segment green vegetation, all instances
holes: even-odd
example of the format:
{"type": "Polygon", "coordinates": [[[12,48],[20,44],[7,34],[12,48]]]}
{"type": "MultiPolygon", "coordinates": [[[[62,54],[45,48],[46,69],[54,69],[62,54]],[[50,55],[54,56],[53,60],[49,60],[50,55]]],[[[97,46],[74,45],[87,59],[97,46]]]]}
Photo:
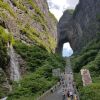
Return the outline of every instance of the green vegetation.
{"type": "Polygon", "coordinates": [[[49,35],[50,33],[48,35],[48,43],[49,41],[51,51],[55,49],[56,47],[56,40],[51,36],[53,35],[49,35]]]}
{"type": "Polygon", "coordinates": [[[21,33],[25,35],[31,40],[35,42],[35,44],[42,46],[46,48],[47,51],[48,49],[48,52],[52,52],[56,45],[56,42],[52,36],[53,35],[48,34],[50,33],[43,32],[39,32],[32,27],[28,24],[26,24],[24,28],[21,29],[21,33]],[[45,39],[40,37],[43,36],[44,36],[46,40],[46,37],[48,39],[46,43],[44,40],[45,39]]]}
{"type": "Polygon", "coordinates": [[[39,16],[44,20],[45,20],[44,17],[44,15],[38,7],[32,0],[28,0],[29,4],[33,7],[34,10],[35,8],[35,13],[39,16]]]}
{"type": "Polygon", "coordinates": [[[11,39],[12,37],[9,35],[8,34],[3,27],[0,26],[0,99],[2,96],[4,96],[9,93],[8,92],[9,90],[7,88],[2,85],[5,84],[6,81],[6,76],[3,70],[5,70],[6,66],[8,65],[8,60],[9,59],[7,54],[7,44],[9,40],[9,42],[13,42],[11,41],[12,39],[11,39]],[[3,69],[3,70],[2,69],[3,69]]]}
{"type": "MultiPolygon", "coordinates": [[[[18,25],[19,23],[19,27],[21,31],[21,34],[23,34],[36,44],[42,46],[44,46],[49,52],[53,52],[54,49],[56,45],[56,42],[53,36],[49,34],[52,34],[48,32],[47,23],[44,17],[45,16],[38,7],[32,0],[28,0],[27,3],[29,3],[32,10],[33,9],[36,11],[32,14],[30,15],[32,16],[29,15],[32,19],[39,23],[40,26],[41,24],[43,31],[42,32],[38,32],[35,28],[30,25],[30,23],[28,23],[24,26],[22,26],[22,23],[20,23],[20,20],[16,22],[19,22],[18,25]],[[46,43],[44,40],[44,39],[48,41],[46,43]]],[[[22,9],[23,8],[19,7],[20,5],[23,6],[22,1],[23,0],[18,0],[20,1],[14,1],[14,6],[15,4],[18,8],[22,9]]],[[[24,11],[26,10],[24,9],[23,9],[24,11]]],[[[26,7],[25,5],[24,7],[26,7]]],[[[29,14],[28,12],[27,14],[29,14]]]]}
{"type": "Polygon", "coordinates": [[[8,59],[7,54],[7,42],[10,40],[9,37],[5,31],[3,27],[0,26],[0,67],[4,68],[3,67],[7,64],[7,57],[8,59]]]}
{"type": "Polygon", "coordinates": [[[74,11],[74,9],[68,9],[64,12],[68,11],[66,12],[69,12],[69,14],[73,15],[74,11]]]}
{"type": "Polygon", "coordinates": [[[7,15],[3,12],[1,12],[0,15],[1,18],[5,20],[7,19],[7,15]]]}
{"type": "Polygon", "coordinates": [[[45,16],[41,10],[39,8],[32,0],[28,0],[28,3],[33,7],[31,8],[35,10],[35,14],[33,14],[32,18],[38,22],[40,23],[43,28],[44,31],[47,31],[47,25],[46,27],[47,23],[44,16],[45,16]]]}
{"type": "Polygon", "coordinates": [[[35,98],[36,96],[41,94],[45,91],[49,89],[52,85],[56,84],[56,83],[58,79],[52,76],[52,69],[57,68],[59,68],[64,69],[65,63],[62,58],[55,54],[56,55],[49,53],[48,52],[48,51],[42,47],[36,45],[32,46],[29,46],[22,43],[18,41],[16,41],[14,47],[18,54],[20,54],[25,61],[26,61],[27,65],[27,71],[28,71],[27,73],[19,83],[20,84],[19,88],[17,83],[14,84],[14,89],[10,95],[9,94],[9,99],[7,100],[24,100],[24,99],[26,100],[30,98],[33,100],[35,100],[35,98]]]}
{"type": "Polygon", "coordinates": [[[80,94],[80,99],[83,100],[99,100],[100,98],[100,73],[99,75],[100,71],[100,40],[98,39],[94,40],[92,40],[81,52],[79,55],[75,56],[73,56],[72,61],[73,65],[73,69],[75,73],[76,84],[78,88],[78,90],[80,94]],[[90,71],[93,83],[91,85],[83,87],[82,84],[82,79],[80,73],[79,73],[81,68],[85,68],[90,70],[88,71],[90,71]]]}
{"type": "Polygon", "coordinates": [[[13,3],[13,4],[23,11],[28,12],[27,8],[25,8],[27,7],[22,4],[22,0],[14,0],[13,3]]]}
{"type": "Polygon", "coordinates": [[[49,62],[50,65],[55,67],[57,67],[55,66],[60,67],[64,65],[59,64],[63,61],[59,58],[61,57],[57,57],[56,55],[50,54],[42,47],[37,46],[33,45],[35,46],[27,46],[24,44],[17,41],[16,43],[15,41],[14,47],[15,49],[18,53],[19,54],[21,55],[23,59],[26,59],[24,60],[28,63],[26,64],[30,67],[27,69],[30,69],[30,71],[34,71],[36,68],[40,67],[47,62],[49,62]],[[58,61],[56,61],[57,59],[58,61]],[[59,63],[57,62],[61,62],[59,63]]]}
{"type": "MultiPolygon", "coordinates": [[[[38,32],[38,30],[37,30],[32,26],[30,24],[30,20],[28,24],[27,22],[26,25],[21,24],[23,23],[21,19],[17,18],[17,17],[16,13],[18,12],[14,12],[12,8],[10,7],[9,3],[3,2],[3,0],[1,0],[0,3],[0,7],[8,11],[12,16],[16,16],[16,19],[12,19],[15,20],[18,25],[19,29],[21,30],[22,34],[25,33],[23,34],[31,40],[31,41],[36,42],[34,43],[45,47],[49,52],[53,52],[54,49],[56,45],[56,42],[53,36],[49,34],[52,34],[48,32],[48,28],[46,18],[45,20],[45,16],[38,6],[34,1],[30,0],[16,0],[12,1],[13,6],[15,6],[21,10],[25,11],[26,12],[28,13],[25,13],[25,17],[26,16],[28,15],[31,19],[36,21],[41,27],[43,29],[42,32],[38,32]],[[26,2],[26,3],[31,6],[29,6],[31,10],[34,9],[33,13],[30,14],[28,9],[30,9],[23,3],[26,2]],[[47,40],[45,43],[44,39],[47,40]]],[[[9,20],[7,13],[2,11],[0,14],[0,16],[3,18],[1,19],[8,20],[9,20]]]]}
{"type": "Polygon", "coordinates": [[[96,15],[97,21],[99,21],[100,23],[100,14],[98,14],[96,15]]]}
{"type": "Polygon", "coordinates": [[[57,20],[53,14],[49,11],[49,16],[53,19],[54,23],[57,23],[57,20]]]}
{"type": "Polygon", "coordinates": [[[0,98],[2,98],[6,96],[7,94],[8,96],[9,91],[8,87],[4,87],[6,80],[7,82],[6,76],[3,70],[0,68],[0,98]]]}
{"type": "Polygon", "coordinates": [[[98,53],[100,49],[100,41],[98,40],[94,40],[88,44],[82,51],[80,54],[81,55],[78,55],[73,58],[74,60],[73,66],[76,66],[73,68],[75,72],[79,72],[82,67],[86,65],[92,61],[94,61],[96,56],[97,56],[98,53]]]}
{"type": "Polygon", "coordinates": [[[39,16],[36,14],[31,17],[36,21],[40,23],[44,31],[47,31],[47,28],[46,23],[47,25],[46,20],[44,20],[44,18],[40,16],[39,16]]]}
{"type": "Polygon", "coordinates": [[[13,17],[17,17],[16,16],[13,10],[8,3],[4,2],[1,0],[0,1],[0,7],[7,10],[13,17]]]}
{"type": "MultiPolygon", "coordinates": [[[[20,54],[24,61],[25,59],[27,66],[25,66],[26,70],[27,70],[25,75],[22,78],[19,83],[9,81],[12,83],[13,87],[13,91],[9,95],[9,100],[27,100],[32,99],[32,100],[37,96],[41,94],[47,90],[52,86],[58,81],[58,78],[52,76],[52,69],[56,68],[60,68],[63,70],[65,63],[61,57],[55,54],[52,54],[53,50],[55,49],[56,43],[56,42],[53,36],[47,31],[49,30],[48,27],[47,22],[43,13],[36,3],[32,0],[15,0],[11,1],[16,10],[17,7],[18,9],[15,13],[13,9],[8,2],[4,2],[3,0],[0,0],[0,8],[1,10],[0,15],[2,22],[4,19],[4,24],[9,23],[5,22],[10,20],[10,24],[12,22],[16,28],[16,29],[20,30],[20,34],[24,35],[35,44],[32,46],[26,45],[22,43],[20,42],[22,41],[15,41],[14,43],[12,36],[7,34],[8,32],[2,27],[0,27],[0,69],[1,67],[3,71],[0,70],[0,79],[0,98],[1,98],[8,94],[7,94],[9,90],[5,90],[3,82],[7,83],[6,82],[5,79],[8,77],[4,74],[6,73],[4,68],[6,67],[9,62],[9,58],[7,54],[7,43],[9,42],[13,44],[14,48],[18,54],[20,54]],[[36,30],[33,25],[32,24],[37,23],[41,29],[39,32],[37,28],[36,30]],[[29,22],[25,21],[25,23],[23,22],[24,18],[28,18],[29,20],[29,22]],[[23,14],[23,18],[19,18],[20,13],[21,14],[23,14]],[[33,10],[33,12],[29,11],[32,10],[33,10]],[[10,15],[12,16],[7,16],[10,15]],[[20,82],[20,86],[19,84],[20,82]]],[[[54,18],[52,14],[51,17],[53,17],[54,18]]]]}

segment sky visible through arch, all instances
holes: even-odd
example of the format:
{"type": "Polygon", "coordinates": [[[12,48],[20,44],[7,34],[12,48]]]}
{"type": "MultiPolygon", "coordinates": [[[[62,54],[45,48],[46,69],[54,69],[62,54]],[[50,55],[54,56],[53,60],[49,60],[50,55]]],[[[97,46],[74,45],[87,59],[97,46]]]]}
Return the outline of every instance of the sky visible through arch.
{"type": "MultiPolygon", "coordinates": [[[[54,14],[54,15],[57,19],[59,22],[59,20],[63,14],[63,12],[67,9],[75,9],[76,5],[78,4],[79,0],[47,0],[49,7],[50,12],[54,14]]],[[[73,50],[71,48],[69,43],[65,43],[63,46],[63,49],[62,54],[65,58],[66,55],[67,57],[73,54],[73,50]]]]}

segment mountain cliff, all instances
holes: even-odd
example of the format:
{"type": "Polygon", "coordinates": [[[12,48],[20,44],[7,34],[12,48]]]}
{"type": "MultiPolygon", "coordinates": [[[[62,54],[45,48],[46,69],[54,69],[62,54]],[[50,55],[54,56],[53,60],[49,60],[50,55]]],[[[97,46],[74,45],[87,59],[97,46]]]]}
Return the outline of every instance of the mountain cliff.
{"type": "Polygon", "coordinates": [[[18,100],[23,100],[28,98],[31,96],[34,98],[36,94],[40,95],[43,91],[45,91],[51,87],[58,80],[53,77],[52,76],[52,69],[63,66],[63,62],[62,64],[63,59],[60,57],[56,55],[54,55],[57,39],[57,29],[56,24],[57,26],[57,21],[53,15],[49,12],[48,4],[47,4],[46,0],[0,0],[0,99],[6,96],[10,95],[10,100],[15,100],[15,98],[18,100]],[[25,93],[27,97],[24,97],[25,93]]]}
{"type": "MultiPolygon", "coordinates": [[[[58,24],[58,28],[57,43],[57,52],[60,53],[62,52],[63,45],[65,42],[69,42],[71,46],[74,51],[74,53],[71,58],[75,80],[77,89],[79,93],[80,100],[99,100],[100,98],[100,0],[79,0],[79,4],[76,7],[72,15],[72,10],[66,10],[60,20],[58,24]],[[86,86],[83,86],[82,76],[80,71],[81,69],[85,69],[89,70],[92,79],[92,83],[86,86]]],[[[84,80],[88,83],[89,81],[89,79],[84,80]]]]}
{"type": "Polygon", "coordinates": [[[100,4],[99,0],[89,0],[83,1],[85,0],[80,0],[79,3],[76,8],[73,14],[72,13],[71,14],[69,10],[65,11],[63,15],[58,24],[58,42],[57,51],[60,52],[61,52],[60,47],[62,47],[63,43],[66,42],[70,42],[71,46],[75,52],[77,52],[81,50],[87,43],[98,36],[97,34],[98,32],[98,24],[99,24],[97,20],[98,17],[100,13],[100,4]]]}
{"type": "Polygon", "coordinates": [[[0,25],[5,28],[10,32],[12,33],[15,38],[20,40],[25,43],[30,44],[37,44],[42,45],[50,51],[54,51],[54,50],[56,43],[56,34],[57,34],[56,30],[56,26],[57,22],[53,15],[49,12],[49,9],[46,1],[44,0],[38,1],[40,0],[0,0],[0,25]]]}

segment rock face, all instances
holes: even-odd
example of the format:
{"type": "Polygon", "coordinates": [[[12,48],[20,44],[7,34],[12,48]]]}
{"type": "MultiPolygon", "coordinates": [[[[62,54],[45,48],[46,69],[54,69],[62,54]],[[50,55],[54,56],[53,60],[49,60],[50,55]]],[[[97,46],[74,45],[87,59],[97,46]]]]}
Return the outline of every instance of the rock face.
{"type": "Polygon", "coordinates": [[[8,92],[12,90],[11,85],[10,87],[9,82],[6,75],[4,71],[0,68],[0,99],[2,96],[6,96],[4,95],[9,93],[8,92]]]}
{"type": "Polygon", "coordinates": [[[68,11],[65,12],[59,22],[58,27],[58,42],[57,51],[60,52],[61,52],[60,46],[61,48],[63,44],[63,43],[68,42],[70,42],[71,46],[75,52],[77,52],[81,50],[82,48],[83,47],[91,40],[97,37],[98,28],[98,24],[97,17],[98,16],[100,15],[100,1],[98,0],[80,0],[79,3],[76,8],[72,16],[69,16],[68,11]]]}
{"type": "Polygon", "coordinates": [[[9,51],[10,63],[10,79],[13,81],[19,81],[21,77],[19,69],[20,67],[17,57],[12,45],[9,46],[9,49],[8,53],[9,51]]]}
{"type": "Polygon", "coordinates": [[[4,0],[0,1],[0,25],[6,28],[10,32],[14,35],[15,39],[20,39],[22,41],[27,43],[28,44],[38,44],[44,46],[47,50],[51,50],[54,51],[56,44],[57,31],[56,26],[57,22],[54,17],[49,11],[49,9],[46,0],[4,0]],[[53,43],[53,44],[50,42],[52,39],[53,43]]]}
{"type": "MultiPolygon", "coordinates": [[[[35,45],[35,44],[43,47],[49,51],[47,52],[55,52],[55,50],[57,39],[57,21],[53,15],[49,12],[48,4],[47,4],[46,0],[0,0],[0,28],[2,25],[3,30],[5,30],[5,33],[10,34],[15,39],[13,40],[18,40],[28,45],[35,45]]],[[[0,77],[0,81],[1,80],[0,84],[1,88],[0,93],[4,90],[2,89],[7,89],[3,87],[5,83],[7,87],[9,84],[11,82],[9,81],[10,79],[11,70],[10,69],[11,65],[9,64],[7,65],[9,66],[3,66],[4,68],[1,67],[1,61],[0,64],[0,76],[2,73],[2,79],[3,77],[4,81],[3,83],[0,77]]],[[[13,55],[12,57],[9,56],[8,58],[10,58],[9,61],[9,63],[11,59],[13,60],[12,65],[15,66],[14,60],[18,59],[17,62],[19,63],[20,69],[19,67],[21,76],[26,73],[26,66],[27,66],[25,62],[21,57],[20,55],[16,54],[16,52],[13,53],[15,53],[17,58],[13,59],[13,55]]],[[[8,87],[7,90],[7,92],[11,89],[8,87]]],[[[0,29],[0,34],[1,36],[1,31],[0,29]]],[[[14,80],[14,77],[11,79],[14,80]]],[[[0,94],[0,98],[2,97],[0,94]]],[[[0,36],[0,38],[1,39],[2,37],[0,36]]],[[[13,70],[12,72],[14,72],[14,70],[12,69],[13,70]]],[[[15,73],[18,74],[18,73],[19,72],[15,73]]],[[[14,75],[15,74],[11,75],[14,76],[14,75]]],[[[6,94],[5,92],[4,94],[6,94]]]]}
{"type": "Polygon", "coordinates": [[[72,15],[68,10],[66,11],[65,11],[58,24],[57,28],[58,36],[57,34],[58,39],[57,37],[58,41],[57,50],[58,54],[60,52],[61,53],[63,47],[63,43],[70,41],[69,38],[70,34],[74,32],[71,32],[72,30],[70,23],[69,23],[72,16],[72,15]]]}

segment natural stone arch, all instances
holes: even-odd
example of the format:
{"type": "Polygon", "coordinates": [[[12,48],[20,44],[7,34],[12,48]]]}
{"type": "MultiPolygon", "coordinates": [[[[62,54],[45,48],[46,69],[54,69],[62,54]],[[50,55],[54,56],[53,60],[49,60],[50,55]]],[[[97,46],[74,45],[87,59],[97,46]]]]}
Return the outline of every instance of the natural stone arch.
{"type": "Polygon", "coordinates": [[[72,17],[72,15],[69,11],[65,11],[59,22],[57,26],[57,37],[58,41],[57,39],[57,45],[56,52],[61,54],[62,53],[63,45],[64,43],[69,42],[71,46],[71,38],[72,34],[69,33],[72,33],[73,29],[72,31],[72,25],[69,23],[72,21],[70,21],[72,17]],[[66,19],[66,20],[65,21],[65,19],[66,19]]]}
{"type": "Polygon", "coordinates": [[[63,46],[63,44],[69,42],[71,45],[71,43],[68,36],[67,37],[66,31],[62,31],[59,33],[57,45],[56,52],[62,54],[63,46]]]}

